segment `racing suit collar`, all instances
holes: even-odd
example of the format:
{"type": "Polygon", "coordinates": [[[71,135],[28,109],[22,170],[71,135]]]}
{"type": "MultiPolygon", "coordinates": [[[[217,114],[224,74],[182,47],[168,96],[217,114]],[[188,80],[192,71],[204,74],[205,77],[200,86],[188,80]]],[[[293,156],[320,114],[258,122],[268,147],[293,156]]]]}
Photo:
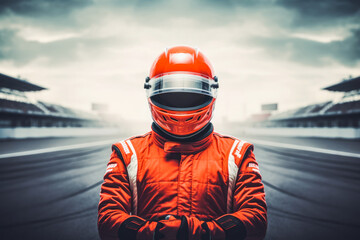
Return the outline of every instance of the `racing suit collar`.
{"type": "Polygon", "coordinates": [[[179,139],[175,136],[168,133],[163,130],[157,125],[154,122],[152,125],[152,134],[154,141],[159,147],[163,148],[166,153],[182,153],[187,154],[198,152],[204,149],[209,146],[212,141],[213,135],[213,125],[210,123],[203,128],[194,135],[190,136],[187,138],[183,138],[179,139]]]}

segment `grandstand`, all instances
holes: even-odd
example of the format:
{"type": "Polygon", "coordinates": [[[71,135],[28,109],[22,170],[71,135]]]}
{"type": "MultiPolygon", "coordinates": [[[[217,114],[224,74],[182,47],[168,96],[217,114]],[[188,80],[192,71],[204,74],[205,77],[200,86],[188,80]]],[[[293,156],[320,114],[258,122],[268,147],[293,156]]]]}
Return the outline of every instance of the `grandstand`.
{"type": "Polygon", "coordinates": [[[329,137],[348,138],[360,138],[360,76],[355,78],[351,78],[322,89],[324,90],[343,93],[343,97],[339,100],[329,101],[309,105],[288,111],[270,115],[265,119],[258,120],[258,118],[253,118],[251,122],[245,125],[250,128],[252,128],[251,132],[258,132],[254,129],[264,132],[270,132],[276,135],[292,135],[290,134],[305,136],[329,137]]]}
{"type": "Polygon", "coordinates": [[[27,81],[1,74],[0,75],[0,128],[13,128],[48,127],[98,127],[102,125],[99,117],[93,114],[87,113],[81,111],[68,108],[55,104],[48,103],[41,101],[30,100],[25,93],[30,92],[35,92],[45,90],[46,88],[36,85],[27,81]]]}

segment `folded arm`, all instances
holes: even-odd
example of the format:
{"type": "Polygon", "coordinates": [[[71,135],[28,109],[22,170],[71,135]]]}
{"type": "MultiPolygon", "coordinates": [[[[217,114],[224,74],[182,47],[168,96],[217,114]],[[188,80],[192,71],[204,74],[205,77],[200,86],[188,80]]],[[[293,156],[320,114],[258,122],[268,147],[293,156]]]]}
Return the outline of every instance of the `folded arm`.
{"type": "Polygon", "coordinates": [[[101,188],[98,219],[98,228],[101,239],[127,239],[131,240],[140,239],[166,238],[175,239],[194,239],[211,240],[224,239],[228,240],[239,239],[263,239],[266,233],[267,221],[265,196],[264,189],[253,152],[250,149],[245,159],[241,163],[237,178],[233,195],[232,212],[221,216],[213,221],[204,222],[194,217],[184,217],[180,219],[162,220],[160,225],[156,222],[152,221],[148,221],[135,215],[131,215],[131,192],[125,164],[119,155],[114,151],[113,152],[104,178],[104,182],[101,188]]]}
{"type": "Polygon", "coordinates": [[[194,217],[188,218],[190,239],[215,240],[219,239],[234,240],[250,239],[253,240],[263,239],[265,236],[267,225],[267,208],[265,200],[264,186],[261,181],[261,176],[252,150],[249,150],[244,161],[242,161],[238,174],[233,195],[232,212],[221,216],[212,221],[206,222],[201,221],[194,217]]]}

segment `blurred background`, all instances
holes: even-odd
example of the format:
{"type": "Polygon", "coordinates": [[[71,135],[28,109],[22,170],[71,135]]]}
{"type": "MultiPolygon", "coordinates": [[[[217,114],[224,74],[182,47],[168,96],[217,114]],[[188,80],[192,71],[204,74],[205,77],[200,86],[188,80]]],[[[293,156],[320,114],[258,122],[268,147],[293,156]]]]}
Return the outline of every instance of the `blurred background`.
{"type": "Polygon", "coordinates": [[[216,131],[250,141],[254,144],[267,195],[269,222],[266,239],[353,239],[360,235],[359,207],[360,187],[360,5],[359,1],[261,0],[227,1],[186,0],[128,1],[102,0],[5,0],[0,2],[0,239],[98,239],[96,221],[100,187],[110,154],[111,144],[136,134],[142,134],[150,130],[151,120],[143,84],[153,61],[167,47],[182,45],[197,47],[211,60],[220,83],[220,87],[213,121],[216,131]]]}

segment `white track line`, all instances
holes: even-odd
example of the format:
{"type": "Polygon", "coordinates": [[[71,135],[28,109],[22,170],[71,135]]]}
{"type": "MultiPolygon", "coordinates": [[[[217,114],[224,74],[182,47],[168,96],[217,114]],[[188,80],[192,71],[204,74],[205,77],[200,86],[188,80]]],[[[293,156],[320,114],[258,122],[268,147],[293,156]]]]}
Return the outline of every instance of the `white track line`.
{"type": "MultiPolygon", "coordinates": [[[[108,140],[93,142],[71,145],[55,147],[33,150],[19,152],[3,154],[0,155],[0,159],[15,157],[25,156],[39,154],[54,152],[61,151],[78,149],[104,145],[113,143],[118,141],[118,139],[111,139],[113,140],[108,140]]],[[[299,150],[335,155],[349,157],[360,158],[360,154],[340,151],[312,147],[283,143],[266,141],[260,140],[251,140],[249,139],[251,143],[267,146],[299,150]]]]}
{"type": "Polygon", "coordinates": [[[255,140],[249,141],[252,143],[267,146],[290,149],[307,151],[319,153],[336,155],[339,156],[352,157],[356,158],[360,158],[360,154],[348,152],[332,150],[322,148],[318,148],[306,146],[296,145],[284,143],[265,141],[261,140],[257,140],[253,139],[255,140]]]}
{"type": "Polygon", "coordinates": [[[39,154],[54,152],[61,151],[79,149],[105,145],[114,143],[118,141],[118,139],[114,139],[110,140],[107,140],[94,142],[84,143],[72,145],[68,145],[55,147],[33,150],[18,152],[2,154],[0,155],[0,159],[8,158],[12,157],[16,157],[32,155],[39,154]]]}

